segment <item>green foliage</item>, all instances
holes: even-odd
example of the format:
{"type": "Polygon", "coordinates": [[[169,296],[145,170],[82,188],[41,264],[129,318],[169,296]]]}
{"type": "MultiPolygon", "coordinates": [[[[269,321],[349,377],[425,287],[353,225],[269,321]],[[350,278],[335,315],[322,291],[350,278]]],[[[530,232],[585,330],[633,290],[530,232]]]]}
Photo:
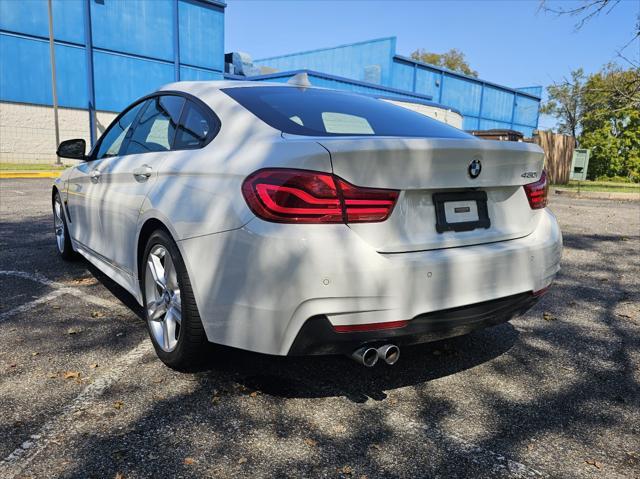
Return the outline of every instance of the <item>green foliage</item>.
{"type": "Polygon", "coordinates": [[[607,65],[602,71],[590,76],[585,86],[583,101],[582,133],[579,139],[581,147],[592,149],[588,174],[590,180],[599,176],[620,176],[629,178],[635,182],[640,181],[640,69],[623,70],[613,65],[607,65]]]}
{"type": "Polygon", "coordinates": [[[629,177],[615,176],[611,176],[611,177],[603,175],[602,175],[598,177],[597,176],[596,181],[601,182],[622,183],[631,183],[632,181],[629,177]]]}
{"type": "Polygon", "coordinates": [[[541,112],[555,116],[558,120],[557,132],[571,135],[577,138],[580,148],[589,148],[591,153],[587,178],[592,179],[604,176],[609,177],[617,176],[627,178],[635,182],[640,182],[640,68],[623,69],[610,63],[600,71],[585,78],[582,68],[572,72],[571,79],[547,88],[549,101],[542,106],[541,112]]]}
{"type": "Polygon", "coordinates": [[[474,77],[478,77],[478,72],[472,69],[465,59],[465,55],[459,50],[454,48],[441,54],[437,53],[429,52],[423,49],[416,49],[411,55],[412,59],[433,65],[442,67],[474,77]]]}

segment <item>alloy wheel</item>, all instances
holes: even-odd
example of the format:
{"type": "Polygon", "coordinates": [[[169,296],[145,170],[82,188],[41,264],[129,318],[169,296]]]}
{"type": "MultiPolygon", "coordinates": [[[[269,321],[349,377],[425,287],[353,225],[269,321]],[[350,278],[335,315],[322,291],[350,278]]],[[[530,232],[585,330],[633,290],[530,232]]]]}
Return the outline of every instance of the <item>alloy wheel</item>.
{"type": "Polygon", "coordinates": [[[56,197],[54,204],[54,228],[56,239],[57,246],[60,252],[63,253],[65,244],[65,232],[62,207],[61,202],[59,197],[56,197]]]}
{"type": "Polygon", "coordinates": [[[182,317],[181,300],[181,294],[174,263],[168,250],[163,245],[156,245],[151,250],[147,258],[145,276],[145,291],[147,318],[152,335],[157,345],[165,352],[171,352],[177,347],[182,317]]]}

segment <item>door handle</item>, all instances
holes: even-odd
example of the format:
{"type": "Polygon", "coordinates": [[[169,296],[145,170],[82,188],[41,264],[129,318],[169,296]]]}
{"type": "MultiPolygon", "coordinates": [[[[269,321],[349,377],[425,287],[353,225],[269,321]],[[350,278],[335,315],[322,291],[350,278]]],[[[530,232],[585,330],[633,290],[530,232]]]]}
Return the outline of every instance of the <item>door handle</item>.
{"type": "Polygon", "coordinates": [[[99,170],[95,169],[93,170],[92,170],[90,174],[90,178],[91,182],[96,183],[98,183],[100,179],[101,175],[101,173],[99,170]]]}
{"type": "Polygon", "coordinates": [[[150,166],[146,164],[142,166],[133,170],[133,175],[136,180],[140,182],[148,180],[148,179],[151,175],[153,170],[150,166]]]}

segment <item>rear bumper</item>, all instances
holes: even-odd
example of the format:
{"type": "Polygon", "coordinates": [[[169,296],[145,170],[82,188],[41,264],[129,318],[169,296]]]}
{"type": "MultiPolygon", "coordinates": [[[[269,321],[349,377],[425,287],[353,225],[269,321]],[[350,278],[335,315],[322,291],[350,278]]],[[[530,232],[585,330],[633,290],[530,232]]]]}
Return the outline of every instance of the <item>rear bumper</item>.
{"type": "Polygon", "coordinates": [[[502,323],[523,314],[536,304],[539,298],[531,293],[522,293],[516,295],[466,306],[419,315],[408,322],[406,326],[387,330],[350,333],[337,333],[326,316],[318,316],[308,319],[300,330],[289,352],[290,355],[349,354],[364,344],[376,345],[388,342],[401,346],[424,343],[462,335],[480,329],[502,323]]]}
{"type": "MultiPolygon", "coordinates": [[[[299,351],[319,352],[324,349],[318,344],[303,346],[296,344],[303,328],[315,328],[309,319],[321,316],[331,326],[364,324],[408,320],[417,326],[406,326],[420,341],[461,334],[484,323],[491,324],[491,318],[463,320],[434,316],[427,313],[447,311],[540,290],[549,285],[558,271],[562,247],[562,237],[555,218],[548,210],[543,210],[535,231],[523,238],[480,245],[407,253],[381,254],[345,225],[286,225],[254,220],[237,230],[179,241],[179,245],[187,267],[207,337],[211,342],[268,354],[285,355],[299,351]],[[439,326],[439,321],[463,323],[439,326]]],[[[390,339],[396,333],[386,330],[379,333],[390,339]]],[[[498,321],[506,320],[508,311],[498,321]]]]}

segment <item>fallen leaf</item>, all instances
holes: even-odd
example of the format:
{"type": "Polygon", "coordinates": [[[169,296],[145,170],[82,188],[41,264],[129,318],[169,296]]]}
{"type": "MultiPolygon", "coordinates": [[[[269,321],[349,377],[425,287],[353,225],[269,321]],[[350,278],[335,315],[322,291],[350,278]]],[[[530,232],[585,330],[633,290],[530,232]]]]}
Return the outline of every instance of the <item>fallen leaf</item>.
{"type": "Polygon", "coordinates": [[[546,321],[553,321],[557,319],[557,318],[552,315],[551,313],[547,312],[543,312],[543,319],[546,321]]]}
{"type": "Polygon", "coordinates": [[[90,285],[97,284],[97,280],[96,279],[91,277],[86,277],[88,278],[80,278],[74,279],[73,278],[72,283],[78,285],[90,285]]]}
{"type": "Polygon", "coordinates": [[[80,372],[76,371],[65,371],[63,375],[64,379],[76,379],[80,378],[80,372]]]}
{"type": "Polygon", "coordinates": [[[316,440],[309,438],[305,438],[307,439],[304,439],[305,445],[306,443],[309,447],[313,447],[317,446],[318,442],[316,440]]]}
{"type": "Polygon", "coordinates": [[[91,315],[92,318],[101,318],[105,316],[105,314],[99,311],[92,311],[90,315],[91,315]]]}
{"type": "Polygon", "coordinates": [[[239,464],[243,464],[247,462],[248,461],[246,457],[242,457],[236,462],[239,464]]]}
{"type": "Polygon", "coordinates": [[[184,464],[187,465],[192,465],[196,462],[194,458],[190,457],[186,457],[184,460],[184,464]]]}
{"type": "Polygon", "coordinates": [[[32,352],[31,356],[32,354],[32,356],[36,356],[40,354],[39,352],[32,352]]]}
{"type": "Polygon", "coordinates": [[[93,369],[98,368],[99,365],[96,363],[92,363],[94,364],[89,365],[89,368],[93,369]]]}
{"type": "Polygon", "coordinates": [[[113,403],[114,408],[120,410],[124,405],[123,401],[118,400],[113,403]]]}
{"type": "Polygon", "coordinates": [[[598,462],[594,460],[585,460],[585,462],[589,465],[596,467],[597,469],[601,469],[602,465],[598,462]]]}
{"type": "Polygon", "coordinates": [[[337,471],[339,474],[352,475],[353,473],[353,469],[351,466],[347,465],[346,465],[341,468],[338,468],[337,471]]]}

